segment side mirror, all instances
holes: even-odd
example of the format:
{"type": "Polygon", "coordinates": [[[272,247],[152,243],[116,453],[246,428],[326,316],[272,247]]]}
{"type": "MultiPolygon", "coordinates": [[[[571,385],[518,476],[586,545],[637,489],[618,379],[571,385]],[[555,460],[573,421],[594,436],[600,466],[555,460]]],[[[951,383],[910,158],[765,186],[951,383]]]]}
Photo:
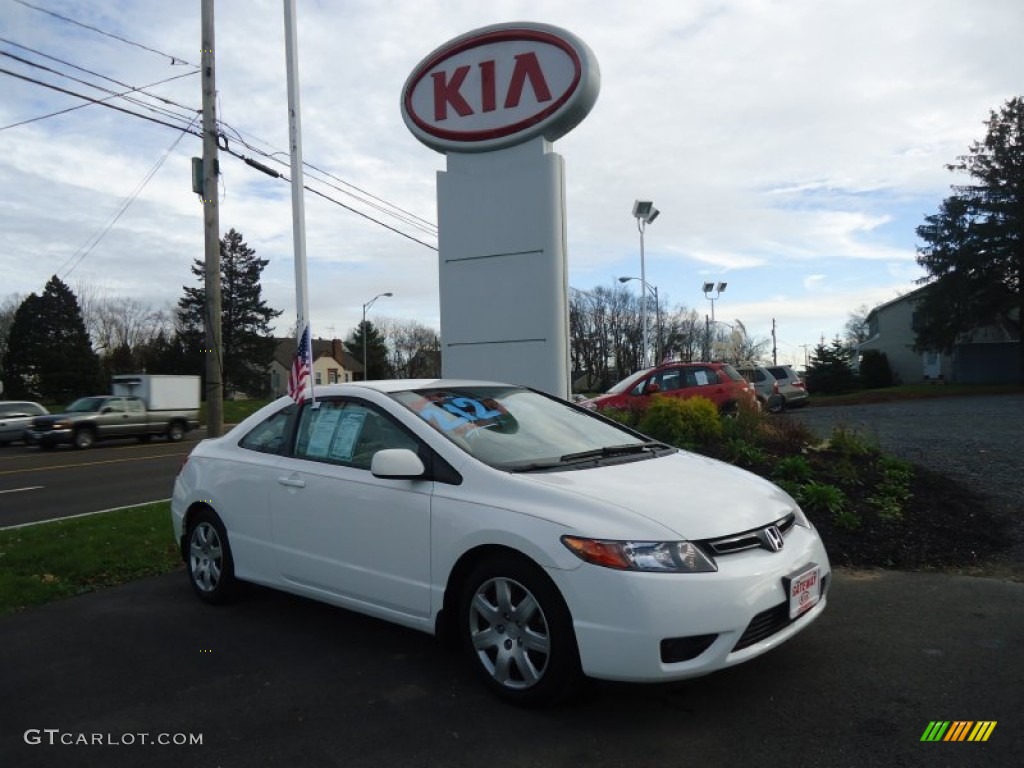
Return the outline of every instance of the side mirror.
{"type": "Polygon", "coordinates": [[[659,384],[653,381],[649,382],[646,388],[645,394],[651,395],[656,394],[661,392],[661,388],[659,384]]]}
{"type": "Polygon", "coordinates": [[[371,472],[375,477],[391,479],[415,479],[422,478],[426,470],[422,461],[416,453],[408,449],[383,449],[374,454],[371,464],[371,472]]]}

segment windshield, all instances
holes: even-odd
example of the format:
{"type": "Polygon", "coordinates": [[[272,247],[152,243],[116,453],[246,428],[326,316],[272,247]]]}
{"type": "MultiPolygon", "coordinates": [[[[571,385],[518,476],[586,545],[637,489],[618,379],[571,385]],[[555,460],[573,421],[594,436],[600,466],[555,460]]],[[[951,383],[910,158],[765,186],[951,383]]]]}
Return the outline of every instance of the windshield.
{"type": "Polygon", "coordinates": [[[105,401],[105,398],[99,397],[88,397],[81,398],[73,402],[66,410],[66,412],[97,412],[105,401]]]}
{"type": "Polygon", "coordinates": [[[610,388],[605,394],[619,394],[628,390],[638,381],[654,369],[648,368],[637,372],[627,377],[610,388]]]}
{"type": "Polygon", "coordinates": [[[427,389],[392,393],[392,397],[415,413],[461,448],[479,460],[499,469],[522,470],[561,468],[582,460],[594,460],[593,452],[600,458],[616,455],[638,454],[652,445],[649,441],[587,412],[550,397],[523,388],[492,386],[462,386],[457,389],[427,389]]]}

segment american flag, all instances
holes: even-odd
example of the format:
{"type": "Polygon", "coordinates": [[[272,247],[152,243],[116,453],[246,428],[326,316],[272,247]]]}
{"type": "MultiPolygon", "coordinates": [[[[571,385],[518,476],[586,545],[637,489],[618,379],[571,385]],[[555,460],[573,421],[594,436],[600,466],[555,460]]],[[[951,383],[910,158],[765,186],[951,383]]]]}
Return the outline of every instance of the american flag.
{"type": "Polygon", "coordinates": [[[309,396],[306,390],[311,389],[311,365],[312,361],[309,323],[307,323],[299,340],[288,382],[288,393],[296,403],[300,404],[309,396]]]}

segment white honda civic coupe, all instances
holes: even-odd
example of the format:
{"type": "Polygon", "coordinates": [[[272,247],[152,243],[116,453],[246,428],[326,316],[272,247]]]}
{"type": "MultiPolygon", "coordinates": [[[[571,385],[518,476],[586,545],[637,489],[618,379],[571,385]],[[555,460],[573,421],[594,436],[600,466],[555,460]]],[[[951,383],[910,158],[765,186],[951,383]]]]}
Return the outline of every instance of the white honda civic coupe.
{"type": "Polygon", "coordinates": [[[487,687],[508,700],[523,704],[544,704],[570,693],[583,676],[616,681],[661,682],[694,677],[742,662],[780,645],[815,620],[825,608],[831,568],[821,539],[794,500],[781,489],[746,471],[659,443],[580,407],[523,387],[483,382],[436,380],[397,380],[317,387],[315,401],[297,405],[285,396],[260,410],[221,437],[203,441],[193,450],[176,478],[171,508],[174,528],[194,591],[206,602],[224,603],[241,580],[266,585],[424,631],[457,638],[487,687]]]}

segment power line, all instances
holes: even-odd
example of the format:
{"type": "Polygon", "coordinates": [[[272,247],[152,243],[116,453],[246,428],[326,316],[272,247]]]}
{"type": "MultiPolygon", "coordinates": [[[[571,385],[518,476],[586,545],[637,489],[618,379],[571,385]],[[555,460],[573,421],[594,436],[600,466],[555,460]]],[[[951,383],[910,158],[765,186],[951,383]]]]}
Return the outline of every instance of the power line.
{"type": "MultiPolygon", "coordinates": [[[[136,88],[132,85],[58,57],[0,36],[0,42],[7,44],[49,60],[102,79],[133,91],[140,91],[151,86],[144,86],[140,88],[136,88]]],[[[147,95],[166,104],[175,106],[190,112],[197,112],[197,109],[181,104],[163,96],[146,92],[147,95]]],[[[199,73],[199,69],[178,75],[159,81],[153,85],[161,84],[199,73]]]]}
{"type": "MultiPolygon", "coordinates": [[[[0,127],[1,131],[39,121],[87,107],[93,105],[90,103],[76,105],[60,110],[24,120],[0,127]]],[[[103,103],[115,98],[122,97],[130,93],[163,84],[170,81],[198,74],[195,72],[189,72],[158,81],[146,86],[136,87],[122,93],[116,93],[97,101],[97,103],[103,103]]]]}
{"type": "Polygon", "coordinates": [[[199,66],[179,57],[171,55],[145,45],[106,31],[99,28],[29,3],[24,0],[13,0],[19,4],[61,20],[98,33],[119,41],[156,54],[162,57],[170,59],[171,65],[182,64],[187,64],[199,70],[199,66]]]}
{"type": "Polygon", "coordinates": [[[129,196],[123,200],[115,214],[107,225],[87,240],[85,244],[56,271],[60,272],[67,268],[63,276],[64,280],[77,268],[94,249],[137,198],[162,166],[195,121],[198,115],[175,139],[169,148],[162,155],[129,196]]]}
{"type": "MultiPolygon", "coordinates": [[[[23,75],[0,68],[0,74],[4,74],[100,105],[117,111],[202,138],[202,134],[191,129],[191,122],[184,127],[161,120],[121,107],[72,91],[23,75]]],[[[370,221],[394,233],[437,252],[437,247],[425,242],[383,222],[305,184],[304,189],[370,221]]],[[[235,151],[225,147],[223,151],[272,176],[287,180],[286,176],[263,166],[235,151]]]]}
{"type": "MultiPolygon", "coordinates": [[[[5,51],[0,51],[0,56],[5,56],[25,65],[39,69],[111,95],[118,96],[116,92],[110,89],[73,76],[39,63],[33,62],[5,51]]],[[[122,94],[120,97],[143,108],[168,117],[183,119],[187,117],[171,110],[156,106],[122,94]]],[[[196,113],[196,110],[189,110],[196,113]]]]}
{"type": "MultiPolygon", "coordinates": [[[[307,161],[302,164],[310,170],[314,180],[348,196],[369,207],[395,219],[404,224],[436,237],[437,233],[436,225],[347,181],[307,161]],[[321,177],[326,176],[349,188],[345,189],[321,177]]],[[[126,83],[57,57],[1,37],[1,41],[50,60],[117,84],[193,113],[199,111],[144,90],[147,86],[135,88],[126,83]]],[[[267,142],[255,136],[249,137],[275,151],[268,153],[250,144],[245,138],[246,134],[222,120],[217,125],[232,132],[244,146],[270,160],[290,169],[290,164],[276,156],[285,155],[284,151],[275,148],[267,142]]],[[[0,53],[23,63],[34,66],[108,93],[112,91],[52,69],[4,52],[0,53]]],[[[191,115],[181,115],[135,99],[125,98],[129,102],[171,118],[183,120],[191,115]]],[[[63,110],[44,117],[60,114],[69,110],[63,110]]],[[[228,136],[221,133],[226,145],[228,136]]],[[[270,171],[264,166],[258,167],[265,172],[270,171]]],[[[13,127],[29,120],[6,127],[13,127]]],[[[71,109],[81,108],[88,105],[82,105],[71,109]]],[[[126,92],[117,96],[127,96],[126,92]]]]}
{"type": "MultiPolygon", "coordinates": [[[[0,73],[4,74],[69,95],[127,114],[177,130],[182,130],[181,125],[176,125],[123,108],[85,95],[65,89],[55,85],[0,68],[0,73]]],[[[194,135],[201,136],[193,131],[188,131],[194,135]]]]}

